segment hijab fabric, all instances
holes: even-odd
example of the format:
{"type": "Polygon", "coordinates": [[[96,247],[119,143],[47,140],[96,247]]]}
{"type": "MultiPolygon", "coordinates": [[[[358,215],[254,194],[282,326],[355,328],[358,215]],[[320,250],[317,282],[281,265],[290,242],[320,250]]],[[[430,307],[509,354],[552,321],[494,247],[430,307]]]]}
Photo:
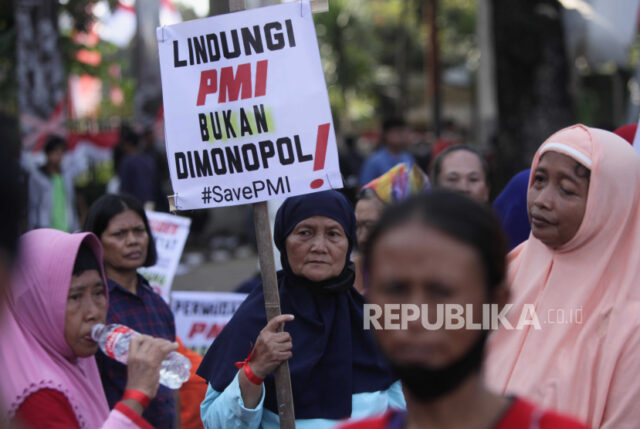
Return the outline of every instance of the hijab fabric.
{"type": "MultiPolygon", "coordinates": [[[[98,261],[102,261],[102,253],[99,241],[92,233],[70,234],[51,229],[38,229],[24,234],[20,240],[20,255],[17,268],[6,301],[2,304],[0,328],[0,360],[5,366],[0,389],[2,400],[2,417],[12,419],[25,398],[41,389],[51,389],[61,392],[69,400],[81,428],[99,428],[108,417],[109,410],[94,357],[82,358],[76,357],[64,337],[66,305],[75,260],[81,244],[86,242],[98,261]]],[[[101,275],[106,286],[106,279],[102,271],[101,275]]]]}
{"type": "Polygon", "coordinates": [[[541,156],[548,151],[556,151],[569,156],[591,170],[585,215],[577,233],[570,241],[555,250],[547,247],[533,235],[509,254],[508,278],[514,306],[507,317],[515,327],[526,304],[534,304],[541,328],[537,330],[530,326],[517,330],[497,330],[490,339],[486,368],[486,383],[498,391],[525,396],[541,404],[575,416],[594,428],[636,428],[640,419],[640,384],[636,380],[640,370],[640,191],[640,158],[625,140],[607,131],[576,125],[555,133],[537,150],[531,167],[530,187],[541,156]],[[575,323],[549,324],[544,321],[557,321],[559,312],[564,312],[566,318],[573,312],[575,323]],[[581,311],[581,321],[577,321],[577,311],[581,311]]]}
{"type": "Polygon", "coordinates": [[[411,165],[404,163],[399,163],[387,172],[363,186],[363,189],[367,188],[371,188],[382,201],[387,204],[395,204],[405,200],[411,196],[426,191],[431,186],[428,177],[416,164],[411,165]]]}
{"type": "Polygon", "coordinates": [[[513,249],[529,237],[531,229],[527,212],[527,195],[530,173],[531,169],[527,169],[520,172],[513,177],[493,203],[494,210],[498,215],[501,221],[502,226],[509,240],[509,249],[513,249]]]}
{"type": "MultiPolygon", "coordinates": [[[[363,329],[363,298],[353,287],[353,268],[347,261],[355,240],[355,216],[346,198],[336,191],[325,191],[306,195],[288,198],[279,209],[275,219],[274,240],[281,253],[283,270],[278,273],[279,292],[282,314],[295,314],[295,320],[286,323],[284,329],[292,336],[293,356],[289,361],[296,419],[343,419],[351,416],[353,394],[388,389],[393,379],[369,332],[363,329]],[[349,248],[345,260],[345,267],[339,276],[319,283],[297,276],[291,271],[286,252],[285,239],[300,221],[316,215],[328,217],[340,223],[349,241],[349,248]]],[[[222,392],[239,372],[233,363],[246,359],[251,343],[255,343],[260,331],[266,324],[263,289],[257,286],[251,293],[213,343],[197,373],[208,381],[216,391],[222,392]]],[[[264,380],[266,392],[264,407],[278,414],[274,377],[272,373],[264,380]]]]}

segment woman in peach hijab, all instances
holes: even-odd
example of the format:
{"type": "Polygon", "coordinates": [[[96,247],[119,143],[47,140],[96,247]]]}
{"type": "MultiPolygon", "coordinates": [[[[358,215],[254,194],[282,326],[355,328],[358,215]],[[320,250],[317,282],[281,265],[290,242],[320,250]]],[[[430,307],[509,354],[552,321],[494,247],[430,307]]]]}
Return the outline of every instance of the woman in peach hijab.
{"type": "Polygon", "coordinates": [[[501,328],[490,337],[485,381],[498,391],[522,395],[546,407],[551,407],[585,421],[593,428],[619,429],[640,427],[640,383],[637,379],[640,367],[640,158],[625,140],[607,131],[576,125],[557,132],[541,145],[533,160],[527,202],[532,235],[509,254],[508,280],[510,284],[513,305],[506,318],[515,328],[527,306],[535,305],[535,318],[528,314],[527,320],[539,323],[512,330],[501,328]]]}

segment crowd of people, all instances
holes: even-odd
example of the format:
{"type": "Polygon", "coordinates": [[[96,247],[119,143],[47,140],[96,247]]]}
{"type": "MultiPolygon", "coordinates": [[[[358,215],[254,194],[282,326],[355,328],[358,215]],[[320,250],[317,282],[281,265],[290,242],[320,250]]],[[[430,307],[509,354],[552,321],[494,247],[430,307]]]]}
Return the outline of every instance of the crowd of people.
{"type": "MultiPolygon", "coordinates": [[[[143,205],[135,190],[102,196],[91,205],[80,229],[73,210],[72,173],[62,163],[64,140],[52,136],[45,146],[46,164],[30,172],[28,202],[20,185],[0,181],[16,210],[2,215],[0,261],[0,358],[9,368],[0,387],[0,422],[26,428],[192,427],[253,429],[279,427],[281,407],[274,371],[288,361],[297,428],[455,428],[628,429],[640,427],[640,386],[633,377],[640,369],[640,295],[636,289],[640,272],[640,158],[631,146],[635,130],[616,133],[580,125],[563,128],[541,143],[528,170],[518,173],[491,204],[489,164],[481,153],[471,146],[454,144],[436,151],[423,169],[406,150],[406,127],[402,121],[390,120],[383,123],[382,146],[361,164],[355,203],[336,189],[286,198],[276,214],[273,233],[282,268],[277,275],[281,314],[267,320],[262,286],[256,284],[196,368],[203,390],[187,397],[159,384],[160,365],[165,356],[178,347],[172,310],[136,270],[156,263],[156,249],[143,205]],[[89,334],[96,323],[121,323],[143,334],[132,340],[126,367],[103,354],[89,334]],[[20,205],[29,206],[29,231],[18,238],[20,205]],[[187,423],[180,418],[183,407],[200,407],[200,419],[187,423]],[[449,309],[457,309],[462,325],[452,326],[449,309]]],[[[128,142],[131,157],[121,163],[124,177],[157,168],[128,142]]],[[[15,168],[8,157],[0,159],[0,177],[15,168]]]]}

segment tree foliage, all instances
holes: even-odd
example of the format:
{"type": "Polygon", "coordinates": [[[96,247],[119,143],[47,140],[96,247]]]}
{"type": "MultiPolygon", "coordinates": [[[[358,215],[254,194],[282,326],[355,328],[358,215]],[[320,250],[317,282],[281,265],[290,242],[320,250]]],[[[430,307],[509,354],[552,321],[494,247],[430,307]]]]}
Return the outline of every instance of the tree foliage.
{"type": "MultiPolygon", "coordinates": [[[[92,66],[77,60],[77,51],[88,48],[74,41],[72,36],[77,32],[87,32],[95,19],[91,8],[98,0],[68,0],[58,5],[59,17],[58,22],[63,23],[64,31],[60,31],[59,45],[66,73],[79,75],[86,74],[97,77],[108,84],[122,79],[114,76],[109,71],[109,66],[116,63],[125,71],[122,75],[126,76],[131,63],[127,57],[128,51],[123,52],[110,43],[101,41],[98,45],[90,49],[99,52],[104,60],[97,66],[92,66]]],[[[0,2],[0,110],[13,115],[17,114],[17,104],[16,53],[16,40],[17,30],[14,16],[15,0],[0,2]]],[[[122,84],[126,100],[132,100],[133,85],[132,81],[125,79],[122,84]]],[[[117,5],[117,0],[108,0],[109,6],[113,9],[117,5]]],[[[108,99],[104,107],[109,108],[108,99]]]]}
{"type": "MultiPolygon", "coordinates": [[[[329,12],[315,15],[316,28],[334,117],[342,121],[345,128],[369,127],[383,116],[405,114],[406,110],[426,103],[424,62],[426,25],[423,21],[425,2],[421,0],[331,0],[329,12]]],[[[475,0],[438,0],[440,11],[438,18],[442,66],[466,64],[474,52],[475,44],[475,0]]]]}
{"type": "MultiPolygon", "coordinates": [[[[424,89],[425,25],[423,21],[424,0],[331,0],[329,12],[314,15],[327,86],[337,125],[348,129],[372,126],[383,115],[401,113],[427,102],[424,89]]],[[[100,52],[104,61],[96,67],[79,62],[76,58],[77,50],[87,48],[74,42],[72,36],[73,31],[87,31],[94,18],[91,7],[97,0],[67,0],[60,5],[61,20],[70,31],[61,32],[60,45],[66,72],[76,74],[87,74],[101,78],[105,87],[118,82],[125,92],[126,108],[116,108],[106,100],[101,108],[102,114],[128,114],[131,110],[134,87],[131,59],[133,54],[130,48],[123,51],[106,42],[101,42],[92,49],[100,52]],[[120,77],[114,77],[108,67],[116,62],[121,70],[120,77]]],[[[439,15],[441,58],[444,66],[457,65],[467,62],[475,42],[475,0],[438,0],[440,7],[439,15]]],[[[0,3],[0,104],[4,108],[10,105],[15,112],[15,30],[12,1],[0,3]]],[[[195,18],[187,10],[180,10],[185,19],[195,18]]],[[[115,7],[117,0],[108,0],[111,8],[115,7]]]]}

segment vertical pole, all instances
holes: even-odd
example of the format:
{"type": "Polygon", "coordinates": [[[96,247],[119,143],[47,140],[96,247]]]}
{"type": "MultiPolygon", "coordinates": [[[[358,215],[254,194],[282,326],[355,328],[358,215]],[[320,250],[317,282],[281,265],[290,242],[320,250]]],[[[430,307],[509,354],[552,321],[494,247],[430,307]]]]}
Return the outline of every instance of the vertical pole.
{"type": "MultiPolygon", "coordinates": [[[[254,221],[263,288],[267,321],[281,314],[278,286],[272,244],[272,236],[268,213],[267,202],[253,203],[254,213],[254,221]]],[[[275,369],[275,382],[279,417],[281,429],[295,429],[295,419],[290,374],[288,361],[285,361],[275,369]]],[[[233,12],[245,9],[245,0],[229,0],[229,11],[233,12]]]]}
{"type": "Polygon", "coordinates": [[[424,10],[424,17],[428,34],[428,39],[426,56],[427,64],[426,71],[429,84],[427,86],[427,95],[432,98],[433,106],[433,126],[436,137],[440,136],[441,114],[440,68],[439,59],[438,30],[437,23],[437,0],[428,0],[425,5],[424,10]]]}
{"type": "Polygon", "coordinates": [[[481,54],[479,67],[477,73],[476,86],[477,136],[477,142],[481,150],[485,150],[489,148],[490,142],[497,129],[498,119],[497,92],[496,93],[495,74],[494,47],[492,24],[492,2],[488,1],[481,1],[477,3],[477,38],[481,54]]]}
{"type": "Polygon", "coordinates": [[[134,116],[138,124],[146,128],[152,127],[162,102],[161,82],[159,60],[159,53],[157,48],[156,29],[159,25],[159,0],[137,0],[135,4],[136,18],[136,31],[134,57],[136,80],[137,85],[134,102],[134,116]]]}
{"type": "MultiPolygon", "coordinates": [[[[281,313],[273,249],[271,243],[272,239],[271,228],[269,220],[267,202],[254,203],[254,220],[261,273],[267,320],[270,320],[281,313]]],[[[280,425],[281,429],[295,429],[295,421],[291,383],[288,361],[284,361],[275,371],[275,379],[280,425]]]]}

